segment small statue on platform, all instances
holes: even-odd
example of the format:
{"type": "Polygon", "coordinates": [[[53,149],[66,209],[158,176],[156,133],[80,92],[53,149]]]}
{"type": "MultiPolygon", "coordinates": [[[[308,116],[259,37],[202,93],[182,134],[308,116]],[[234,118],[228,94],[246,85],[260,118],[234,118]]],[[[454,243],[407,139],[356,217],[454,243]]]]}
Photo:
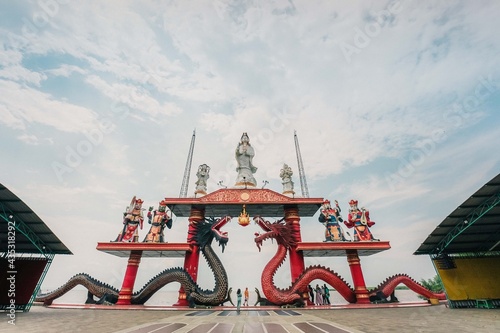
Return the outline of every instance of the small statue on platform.
{"type": "Polygon", "coordinates": [[[292,177],[293,173],[292,169],[286,164],[284,164],[283,167],[280,172],[280,176],[282,180],[283,188],[283,194],[289,194],[293,195],[295,193],[294,190],[294,184],[291,177],[292,177]]]}
{"type": "Polygon", "coordinates": [[[253,147],[250,145],[249,138],[246,132],[242,135],[240,142],[237,147],[235,151],[235,157],[238,165],[236,169],[238,175],[236,181],[236,186],[251,186],[255,187],[257,183],[253,175],[258,169],[251,163],[255,154],[253,147]]]}
{"type": "Polygon", "coordinates": [[[325,200],[322,205],[320,210],[320,214],[318,218],[319,222],[323,223],[326,227],[325,234],[325,242],[332,241],[346,241],[343,231],[339,223],[344,222],[340,214],[340,208],[336,199],[335,202],[335,208],[332,208],[329,200],[325,200]]]}
{"type": "Polygon", "coordinates": [[[370,241],[379,240],[374,238],[369,228],[375,224],[375,222],[371,221],[369,216],[369,212],[366,208],[362,207],[360,210],[358,207],[358,200],[350,200],[349,204],[350,208],[348,216],[348,221],[344,221],[344,224],[349,228],[354,228],[354,241],[370,241]]]}
{"type": "Polygon", "coordinates": [[[136,199],[136,196],[134,196],[126,212],[124,212],[124,216],[123,223],[124,225],[122,230],[115,241],[116,242],[138,242],[138,227],[142,230],[143,226],[143,207],[142,209],[143,200],[139,199],[136,199]]]}
{"type": "Polygon", "coordinates": [[[207,164],[203,164],[199,166],[196,176],[198,177],[198,179],[195,184],[196,184],[195,196],[199,195],[197,194],[206,195],[207,193],[207,181],[209,177],[210,168],[207,164]]]}
{"type": "Polygon", "coordinates": [[[168,214],[166,210],[167,203],[163,199],[159,204],[158,210],[153,211],[153,206],[150,206],[147,216],[148,218],[148,223],[151,224],[151,227],[143,242],[161,243],[165,242],[163,233],[165,226],[170,230],[172,226],[172,218],[168,214]]]}

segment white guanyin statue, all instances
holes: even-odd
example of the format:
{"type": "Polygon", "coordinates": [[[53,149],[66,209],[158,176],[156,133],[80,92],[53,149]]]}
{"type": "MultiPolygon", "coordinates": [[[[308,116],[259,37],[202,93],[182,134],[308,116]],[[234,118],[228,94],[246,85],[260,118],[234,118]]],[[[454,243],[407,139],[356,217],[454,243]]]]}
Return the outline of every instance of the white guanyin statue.
{"type": "Polygon", "coordinates": [[[255,187],[257,183],[253,175],[258,169],[252,164],[252,160],[255,154],[253,147],[250,145],[249,138],[246,132],[242,136],[240,141],[235,151],[235,155],[238,167],[235,169],[238,173],[235,186],[248,186],[255,187]]]}

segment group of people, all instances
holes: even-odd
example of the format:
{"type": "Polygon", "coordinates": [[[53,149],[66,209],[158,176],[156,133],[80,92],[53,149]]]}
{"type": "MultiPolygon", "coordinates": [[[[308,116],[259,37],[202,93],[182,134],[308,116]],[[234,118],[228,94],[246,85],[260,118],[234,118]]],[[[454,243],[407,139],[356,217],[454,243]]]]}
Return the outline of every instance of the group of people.
{"type": "Polygon", "coordinates": [[[325,283],[323,286],[319,286],[319,284],[316,284],[316,287],[313,289],[310,284],[309,287],[308,285],[310,298],[311,303],[315,304],[316,305],[330,305],[330,292],[328,287],[327,287],[325,283]]]}
{"type": "Polygon", "coordinates": [[[241,289],[238,289],[236,294],[237,296],[237,312],[239,315],[240,311],[240,308],[242,304],[241,305],[242,298],[244,295],[244,299],[243,306],[248,306],[249,292],[247,287],[242,295],[241,289]]]}

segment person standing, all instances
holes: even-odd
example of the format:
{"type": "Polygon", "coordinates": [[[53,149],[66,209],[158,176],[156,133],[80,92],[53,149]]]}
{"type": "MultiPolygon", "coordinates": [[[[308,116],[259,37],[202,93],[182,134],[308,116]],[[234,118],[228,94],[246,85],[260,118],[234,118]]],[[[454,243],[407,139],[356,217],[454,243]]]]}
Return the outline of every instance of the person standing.
{"type": "Polygon", "coordinates": [[[238,289],[237,292],[237,311],[238,315],[240,313],[240,309],[242,297],[241,289],[238,289]]]}
{"type": "Polygon", "coordinates": [[[249,287],[246,287],[244,293],[244,301],[243,306],[248,306],[249,293],[248,288],[249,287]]]}
{"type": "Polygon", "coordinates": [[[308,286],[310,298],[312,300],[310,300],[312,304],[315,304],[314,299],[314,291],[312,287],[311,286],[311,285],[308,286]]]}
{"type": "Polygon", "coordinates": [[[329,299],[330,297],[330,293],[328,288],[326,284],[325,283],[323,287],[324,293],[324,301],[323,303],[327,305],[330,305],[331,304],[329,299]]]}
{"type": "Polygon", "coordinates": [[[325,295],[325,288],[322,286],[320,286],[320,290],[322,301],[322,303],[320,304],[324,305],[326,304],[325,295]]]}
{"type": "Polygon", "coordinates": [[[316,292],[315,298],[316,296],[316,300],[315,304],[318,305],[322,305],[323,303],[323,299],[321,293],[321,289],[318,284],[317,284],[315,288],[315,294],[316,292]]]}

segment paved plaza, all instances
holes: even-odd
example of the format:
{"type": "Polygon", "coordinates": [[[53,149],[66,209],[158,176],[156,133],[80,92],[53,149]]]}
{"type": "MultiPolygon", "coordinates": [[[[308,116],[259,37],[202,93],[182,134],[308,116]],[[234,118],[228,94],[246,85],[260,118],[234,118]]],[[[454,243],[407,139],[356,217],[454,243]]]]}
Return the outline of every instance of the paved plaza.
{"type": "Polygon", "coordinates": [[[16,313],[16,326],[8,324],[6,315],[0,326],[0,332],[106,332],[129,333],[273,333],[316,333],[397,332],[419,332],[488,333],[500,331],[500,309],[449,309],[445,305],[406,307],[399,306],[387,307],[374,305],[367,308],[292,309],[268,308],[264,307],[252,308],[243,308],[238,315],[234,308],[174,310],[159,307],[146,310],[137,308],[121,309],[117,307],[94,306],[90,308],[49,308],[34,305],[28,313],[16,313]]]}

